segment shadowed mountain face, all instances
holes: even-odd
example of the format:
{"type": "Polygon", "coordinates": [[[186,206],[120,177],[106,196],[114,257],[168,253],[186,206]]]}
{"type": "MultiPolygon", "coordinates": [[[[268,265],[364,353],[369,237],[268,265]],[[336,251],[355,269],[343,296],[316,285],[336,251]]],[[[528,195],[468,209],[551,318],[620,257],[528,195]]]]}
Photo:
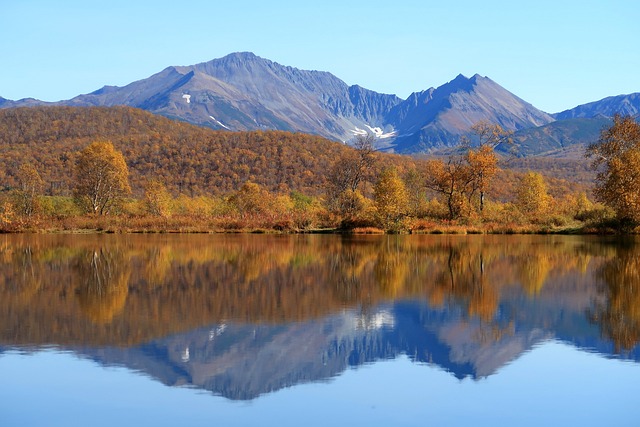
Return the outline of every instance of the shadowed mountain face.
{"type": "Polygon", "coordinates": [[[350,367],[403,355],[415,362],[436,365],[459,378],[482,378],[492,374],[544,341],[557,340],[610,357],[640,361],[639,295],[635,292],[640,274],[639,248],[635,242],[623,244],[593,237],[545,236],[242,236],[17,236],[3,236],[0,246],[0,352],[15,349],[27,351],[53,346],[105,364],[123,366],[146,374],[168,385],[190,385],[233,399],[249,399],[299,383],[328,380],[350,367]]]}

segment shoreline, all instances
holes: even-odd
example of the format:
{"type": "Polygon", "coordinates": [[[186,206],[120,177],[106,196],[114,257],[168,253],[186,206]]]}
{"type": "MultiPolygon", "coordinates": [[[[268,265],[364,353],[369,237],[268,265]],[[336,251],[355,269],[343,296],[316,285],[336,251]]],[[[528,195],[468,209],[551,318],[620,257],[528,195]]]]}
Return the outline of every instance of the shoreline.
{"type": "Polygon", "coordinates": [[[336,227],[303,229],[303,228],[253,227],[229,228],[199,226],[192,224],[176,227],[132,227],[125,224],[111,224],[106,226],[84,227],[62,227],[58,226],[48,227],[27,226],[8,230],[4,229],[0,230],[0,234],[272,234],[276,235],[311,234],[362,235],[480,235],[633,235],[640,234],[640,229],[636,228],[625,231],[606,226],[586,225],[563,226],[498,224],[493,223],[482,225],[440,224],[436,223],[433,226],[402,230],[385,230],[375,227],[340,228],[336,227]]]}

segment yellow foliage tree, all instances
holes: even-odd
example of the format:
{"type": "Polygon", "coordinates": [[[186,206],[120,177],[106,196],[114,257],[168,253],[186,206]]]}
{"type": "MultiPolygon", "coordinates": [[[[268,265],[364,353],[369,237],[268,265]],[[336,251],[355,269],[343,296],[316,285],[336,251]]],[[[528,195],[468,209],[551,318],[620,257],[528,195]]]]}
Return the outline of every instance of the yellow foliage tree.
{"type": "MultiPolygon", "coordinates": [[[[498,124],[493,124],[487,121],[481,121],[474,124],[471,128],[471,132],[477,139],[479,143],[477,150],[470,150],[467,156],[467,160],[471,168],[473,176],[472,184],[473,188],[472,192],[479,191],[479,206],[481,213],[484,208],[485,194],[493,178],[498,171],[497,163],[498,159],[494,151],[499,145],[512,144],[512,138],[513,132],[506,130],[498,124]]],[[[463,137],[463,143],[471,143],[470,139],[463,137]]]]}
{"type": "Polygon", "coordinates": [[[479,208],[481,212],[484,210],[485,198],[485,193],[489,188],[492,181],[498,171],[498,160],[496,155],[492,146],[486,144],[481,146],[476,150],[469,150],[467,154],[467,159],[470,169],[472,190],[472,194],[478,191],[479,195],[479,208]]]}
{"type": "Polygon", "coordinates": [[[21,165],[18,171],[17,177],[19,185],[18,189],[14,193],[15,204],[19,214],[30,217],[37,212],[39,206],[38,197],[42,191],[44,186],[44,182],[35,167],[30,163],[26,163],[21,165]]]}
{"type": "Polygon", "coordinates": [[[144,201],[147,212],[153,215],[167,217],[171,215],[171,208],[172,198],[164,184],[157,180],[151,180],[145,184],[145,192],[144,201]]]}
{"type": "Polygon", "coordinates": [[[526,215],[532,220],[539,220],[541,215],[545,214],[548,210],[550,201],[550,197],[548,193],[547,185],[542,175],[536,172],[528,171],[521,179],[516,191],[516,205],[521,212],[526,215]]]}
{"type": "Polygon", "coordinates": [[[377,211],[377,217],[380,224],[385,230],[397,230],[409,211],[409,196],[404,183],[398,174],[395,168],[387,168],[381,174],[375,186],[374,193],[374,201],[377,211]]]}
{"type": "Polygon", "coordinates": [[[76,180],[74,194],[77,200],[92,213],[102,215],[108,214],[121,202],[123,197],[131,193],[128,178],[128,169],[122,153],[116,150],[111,142],[105,141],[97,141],[92,143],[79,153],[75,167],[75,176],[76,180]]]}
{"type": "Polygon", "coordinates": [[[273,201],[273,197],[265,188],[258,184],[251,182],[247,182],[231,197],[230,201],[237,209],[242,217],[249,215],[263,214],[267,213],[272,209],[273,201]]]}

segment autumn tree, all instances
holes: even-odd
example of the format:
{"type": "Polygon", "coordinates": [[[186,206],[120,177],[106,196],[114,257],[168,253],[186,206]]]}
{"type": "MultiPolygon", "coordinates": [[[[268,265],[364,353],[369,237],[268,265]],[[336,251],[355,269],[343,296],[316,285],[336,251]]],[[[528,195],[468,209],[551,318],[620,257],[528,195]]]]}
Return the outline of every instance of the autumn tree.
{"type": "Polygon", "coordinates": [[[109,214],[131,190],[128,180],[128,169],[122,153],[116,150],[111,142],[103,142],[97,141],[92,143],[79,153],[75,167],[75,185],[74,194],[79,203],[87,208],[92,213],[102,215],[109,214]]]}
{"type": "Polygon", "coordinates": [[[425,186],[429,189],[443,196],[447,205],[450,220],[460,217],[463,213],[464,208],[470,184],[473,178],[469,167],[464,158],[457,158],[451,157],[446,161],[435,159],[427,161],[425,165],[425,186]]]}
{"type": "Polygon", "coordinates": [[[144,204],[147,212],[153,215],[167,217],[171,215],[171,206],[172,198],[165,185],[161,182],[157,180],[150,180],[145,184],[144,204]]]}
{"type": "Polygon", "coordinates": [[[42,192],[44,186],[44,182],[35,167],[30,163],[25,163],[20,166],[17,174],[18,186],[14,193],[14,199],[17,212],[22,215],[29,217],[36,213],[38,206],[38,198],[42,192]]]}
{"type": "Polygon", "coordinates": [[[472,210],[472,198],[477,194],[479,198],[479,209],[481,213],[484,208],[486,191],[490,188],[492,180],[498,171],[498,158],[494,150],[498,145],[511,143],[512,132],[504,130],[500,125],[483,122],[479,122],[471,127],[471,133],[477,142],[477,148],[471,148],[475,141],[466,136],[461,137],[461,147],[468,149],[465,156],[451,156],[446,160],[432,160],[427,162],[426,173],[426,187],[442,195],[447,203],[450,220],[462,215],[466,204],[472,210]]]}
{"type": "Polygon", "coordinates": [[[485,121],[479,121],[471,127],[471,132],[478,140],[478,146],[487,146],[495,150],[500,145],[513,143],[512,137],[514,132],[503,129],[499,124],[495,124],[485,121]]]}
{"type": "Polygon", "coordinates": [[[361,185],[368,177],[375,163],[376,158],[375,155],[374,143],[375,137],[371,135],[364,136],[358,135],[353,145],[354,150],[347,151],[334,163],[328,175],[327,190],[327,199],[330,208],[343,216],[348,216],[362,196],[360,189],[361,185]]]}
{"type": "Polygon", "coordinates": [[[375,186],[374,193],[374,201],[377,211],[377,216],[380,223],[385,230],[397,230],[408,212],[409,206],[409,196],[404,183],[398,174],[395,168],[387,168],[381,174],[375,186]]]}
{"type": "Polygon", "coordinates": [[[251,182],[246,182],[230,199],[231,204],[236,207],[242,217],[246,217],[247,215],[266,214],[272,207],[272,196],[265,188],[258,184],[251,182]]]}
{"type": "Polygon", "coordinates": [[[370,199],[368,199],[358,190],[353,191],[350,189],[340,192],[335,198],[331,200],[329,204],[332,210],[342,218],[342,226],[347,228],[357,220],[358,216],[361,216],[367,209],[371,203],[370,199]]]}
{"type": "Polygon", "coordinates": [[[426,189],[424,185],[424,176],[414,167],[405,174],[404,179],[405,186],[408,194],[409,214],[415,217],[424,217],[427,210],[427,198],[426,189]]]}
{"type": "Polygon", "coordinates": [[[540,219],[540,216],[547,212],[549,207],[550,197],[548,193],[547,185],[542,175],[536,172],[528,171],[521,179],[516,190],[516,205],[520,211],[531,219],[540,219]]]}
{"type": "Polygon", "coordinates": [[[472,193],[479,192],[479,208],[482,213],[484,207],[486,191],[489,189],[491,182],[498,171],[498,159],[495,150],[499,145],[512,143],[512,136],[513,132],[505,130],[499,125],[490,123],[485,121],[481,121],[473,125],[471,130],[479,142],[477,149],[469,149],[466,159],[469,165],[471,176],[472,193]]]}
{"type": "Polygon", "coordinates": [[[640,125],[630,116],[615,115],[613,121],[613,126],[603,129],[598,142],[591,145],[587,148],[586,156],[592,158],[592,167],[597,170],[596,183],[594,193],[597,200],[614,209],[619,220],[636,223],[640,222],[640,125]]]}

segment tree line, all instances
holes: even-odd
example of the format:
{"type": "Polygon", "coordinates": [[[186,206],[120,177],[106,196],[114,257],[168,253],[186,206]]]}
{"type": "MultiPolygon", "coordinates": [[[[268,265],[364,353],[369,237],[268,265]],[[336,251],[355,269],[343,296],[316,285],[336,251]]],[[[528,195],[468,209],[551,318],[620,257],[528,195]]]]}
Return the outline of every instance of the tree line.
{"type": "MultiPolygon", "coordinates": [[[[62,228],[75,226],[69,219],[80,216],[109,217],[116,228],[157,227],[162,225],[180,229],[197,229],[196,222],[206,229],[274,228],[284,230],[323,228],[399,231],[433,230],[444,225],[483,230],[499,227],[503,231],[530,226],[546,228],[609,220],[635,225],[639,191],[632,185],[639,141],[638,124],[630,117],[617,117],[610,128],[603,130],[600,141],[587,149],[598,172],[593,202],[586,191],[573,190],[565,181],[547,178],[534,171],[512,177],[512,193],[506,198],[494,197],[495,189],[507,186],[508,171],[503,171],[495,147],[511,144],[511,134],[495,124],[480,122],[473,126],[456,151],[445,157],[422,160],[375,152],[373,136],[357,137],[352,147],[310,136],[278,132],[231,133],[210,131],[127,108],[106,109],[108,120],[101,109],[36,109],[34,125],[21,124],[33,111],[13,111],[3,123],[16,122],[10,128],[39,129],[26,132],[42,144],[41,137],[56,147],[64,140],[76,147],[84,142],[84,148],[56,156],[66,162],[69,178],[65,191],[53,192],[53,185],[40,175],[46,153],[37,162],[34,150],[20,162],[13,156],[5,156],[4,182],[0,211],[0,224],[4,230],[27,228],[47,216],[65,222],[62,228]],[[59,119],[53,120],[53,134],[47,135],[46,119],[54,119],[57,115],[71,114],[74,125],[62,126],[59,119]],[[184,163],[183,173],[169,177],[161,162],[184,163]],[[118,145],[96,136],[101,133],[130,140],[118,145]],[[220,188],[217,184],[228,178],[221,163],[229,169],[234,184],[220,188]],[[171,150],[171,156],[152,156],[149,151],[171,150]],[[77,137],[79,125],[92,141],[77,137]],[[211,163],[201,157],[202,152],[210,151],[211,163]],[[155,138],[168,138],[166,147],[155,138]],[[135,186],[131,184],[132,171],[136,171],[135,186]],[[556,189],[564,185],[566,189],[559,196],[556,189]],[[238,167],[248,173],[239,178],[238,167]]],[[[25,154],[24,146],[33,147],[35,142],[12,131],[1,135],[0,150],[25,154]]],[[[53,175],[50,170],[44,174],[50,179],[53,175]]]]}

